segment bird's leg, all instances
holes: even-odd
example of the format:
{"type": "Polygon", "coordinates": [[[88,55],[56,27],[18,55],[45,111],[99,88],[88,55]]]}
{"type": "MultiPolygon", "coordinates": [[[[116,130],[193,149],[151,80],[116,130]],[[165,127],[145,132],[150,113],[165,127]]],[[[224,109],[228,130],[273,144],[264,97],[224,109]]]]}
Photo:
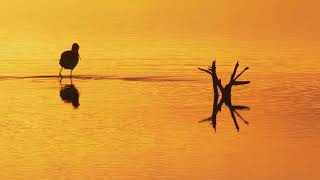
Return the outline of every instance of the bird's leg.
{"type": "Polygon", "coordinates": [[[62,73],[63,68],[64,67],[62,67],[59,73],[59,75],[62,79],[61,71],[62,73]]]}
{"type": "Polygon", "coordinates": [[[73,70],[72,68],[70,75],[70,78],[72,78],[72,74],[73,70]]]}

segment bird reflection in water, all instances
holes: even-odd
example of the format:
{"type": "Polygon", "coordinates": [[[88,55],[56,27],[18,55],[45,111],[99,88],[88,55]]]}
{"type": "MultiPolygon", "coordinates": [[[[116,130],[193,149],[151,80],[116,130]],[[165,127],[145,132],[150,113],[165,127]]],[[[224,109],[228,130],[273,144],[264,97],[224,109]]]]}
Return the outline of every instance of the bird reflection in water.
{"type": "Polygon", "coordinates": [[[62,100],[66,103],[71,103],[72,105],[75,109],[79,107],[80,106],[79,99],[79,92],[75,86],[73,84],[71,79],[71,84],[62,85],[61,80],[60,83],[60,87],[61,85],[60,92],[60,96],[62,100]]]}

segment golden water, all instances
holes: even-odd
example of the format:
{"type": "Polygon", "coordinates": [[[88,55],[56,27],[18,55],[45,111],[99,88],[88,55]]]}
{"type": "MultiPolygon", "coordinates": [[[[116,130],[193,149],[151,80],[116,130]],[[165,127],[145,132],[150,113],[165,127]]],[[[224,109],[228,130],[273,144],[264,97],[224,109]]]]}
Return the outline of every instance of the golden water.
{"type": "MultiPolygon", "coordinates": [[[[45,39],[26,52],[25,58],[1,58],[0,87],[1,138],[0,155],[1,179],[227,179],[235,178],[240,179],[318,179],[317,164],[319,160],[320,127],[317,121],[319,113],[319,73],[317,69],[317,55],[313,54],[320,47],[315,44],[314,49],[305,49],[303,45],[284,42],[242,42],[220,41],[206,37],[196,41],[179,40],[174,37],[155,37],[136,42],[128,37],[119,37],[119,40],[106,40],[108,44],[100,44],[96,47],[85,40],[79,40],[82,59],[74,73],[73,83],[80,93],[80,105],[78,109],[73,108],[71,103],[64,103],[59,95],[61,87],[72,82],[65,77],[60,84],[58,78],[54,77],[59,72],[58,59],[60,51],[69,48],[69,44],[52,50],[48,46],[59,46],[59,41],[52,44],[45,39]],[[210,77],[204,73],[198,71],[196,67],[205,67],[211,63],[211,57],[216,57],[219,76],[226,82],[233,68],[235,57],[240,61],[240,67],[248,66],[251,68],[241,79],[253,81],[250,85],[233,89],[233,104],[249,105],[252,109],[241,113],[249,123],[248,126],[239,119],[240,133],[237,132],[227,108],[223,107],[222,112],[218,114],[216,134],[209,123],[197,123],[211,115],[212,105],[212,93],[210,77]]],[[[28,42],[22,42],[15,50],[20,51],[28,46],[28,42]]],[[[1,52],[14,51],[8,48],[1,52]]],[[[64,71],[65,76],[70,72],[64,71]]]]}
{"type": "MultiPolygon", "coordinates": [[[[73,22],[67,27],[61,26],[66,22],[61,20],[64,14],[53,15],[56,9],[46,11],[49,7],[32,11],[21,10],[24,4],[20,5],[20,12],[10,21],[6,21],[0,31],[0,70],[0,179],[202,179],[212,179],[227,180],[234,178],[239,179],[320,179],[318,168],[320,148],[320,126],[318,122],[320,111],[320,83],[319,74],[320,43],[299,34],[291,34],[283,37],[235,36],[227,33],[222,35],[193,29],[191,33],[175,27],[162,33],[166,26],[163,19],[157,16],[159,24],[148,24],[148,17],[143,14],[130,14],[136,22],[131,22],[128,16],[121,14],[127,11],[134,12],[137,7],[125,6],[116,17],[104,21],[105,14],[92,7],[79,7],[81,21],[73,22]],[[217,71],[224,84],[228,81],[236,61],[240,60],[240,69],[249,66],[250,70],[243,75],[242,80],[251,80],[251,85],[233,88],[233,104],[250,106],[251,110],[240,113],[248,122],[248,126],[239,118],[240,132],[236,130],[227,107],[223,106],[222,111],[218,113],[216,133],[209,122],[198,123],[212,114],[212,86],[210,77],[196,68],[211,65],[212,58],[217,58],[217,71]],[[72,82],[67,77],[60,82],[56,76],[59,71],[58,59],[62,51],[69,49],[74,41],[79,43],[81,59],[75,71],[72,83],[79,92],[79,108],[74,108],[71,103],[64,102],[60,96],[60,89],[72,82]],[[143,22],[135,24],[143,16],[143,22]]],[[[170,23],[168,27],[176,23],[174,19],[167,18],[170,23]]],[[[63,74],[68,75],[70,71],[64,70],[63,74]]],[[[106,13],[116,14],[109,9],[106,13]]],[[[11,11],[17,7],[12,4],[11,11]]],[[[67,7],[72,7],[72,3],[68,3],[67,7]]],[[[111,6],[123,6],[119,3],[111,6]]],[[[4,8],[0,14],[4,17],[4,8]]]]}

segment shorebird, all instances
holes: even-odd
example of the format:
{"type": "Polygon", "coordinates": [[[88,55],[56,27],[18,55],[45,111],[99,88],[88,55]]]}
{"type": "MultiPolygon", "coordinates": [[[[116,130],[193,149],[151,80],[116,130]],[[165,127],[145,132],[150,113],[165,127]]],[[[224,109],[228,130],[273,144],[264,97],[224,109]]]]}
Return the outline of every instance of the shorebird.
{"type": "Polygon", "coordinates": [[[79,54],[78,49],[79,51],[79,45],[76,43],[75,42],[72,46],[71,51],[66,51],[61,54],[60,62],[59,63],[61,66],[62,67],[59,73],[59,76],[62,77],[61,73],[63,69],[63,68],[72,70],[71,71],[70,75],[70,79],[72,77],[72,73],[73,69],[77,66],[79,59],[79,54]]]}

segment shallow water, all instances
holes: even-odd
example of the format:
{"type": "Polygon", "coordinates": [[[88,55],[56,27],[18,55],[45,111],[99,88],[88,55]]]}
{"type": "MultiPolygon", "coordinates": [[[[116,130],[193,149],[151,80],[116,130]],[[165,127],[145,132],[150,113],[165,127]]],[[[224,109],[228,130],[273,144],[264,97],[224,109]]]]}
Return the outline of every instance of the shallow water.
{"type": "Polygon", "coordinates": [[[0,68],[0,111],[1,115],[0,128],[0,179],[232,179],[320,179],[317,171],[320,160],[320,126],[317,119],[320,114],[320,92],[318,64],[320,45],[312,41],[306,47],[304,41],[293,39],[282,41],[260,40],[236,41],[203,35],[193,39],[179,35],[167,37],[163,36],[151,36],[146,38],[128,37],[116,37],[104,40],[108,43],[79,37],[81,59],[71,81],[67,76],[70,71],[63,71],[64,77],[61,82],[57,74],[59,70],[58,61],[59,54],[69,47],[69,42],[54,40],[49,37],[33,41],[15,40],[1,49],[0,68]],[[241,115],[248,121],[248,125],[238,118],[241,131],[237,132],[227,107],[223,106],[222,111],[218,113],[216,133],[209,122],[198,123],[212,115],[212,87],[210,77],[196,68],[211,65],[211,58],[217,58],[217,71],[224,84],[229,80],[236,59],[240,61],[240,70],[246,66],[251,68],[240,79],[252,81],[250,85],[234,88],[233,97],[233,104],[250,106],[250,111],[241,111],[241,115]],[[79,92],[79,104],[77,108],[61,96],[61,90],[69,84],[74,84],[72,92],[79,92]],[[10,48],[14,45],[18,47],[15,52],[10,48]]]}

